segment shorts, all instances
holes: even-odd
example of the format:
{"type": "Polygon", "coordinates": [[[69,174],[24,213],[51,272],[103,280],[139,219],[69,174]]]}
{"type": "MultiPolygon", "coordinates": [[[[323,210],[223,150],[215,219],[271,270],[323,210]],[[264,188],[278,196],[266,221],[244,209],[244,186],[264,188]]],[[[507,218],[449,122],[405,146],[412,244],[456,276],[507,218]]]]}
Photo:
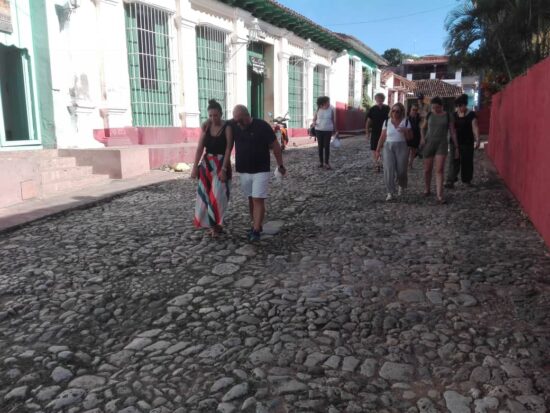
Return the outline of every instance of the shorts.
{"type": "Polygon", "coordinates": [[[371,133],[370,142],[370,147],[372,151],[376,151],[381,134],[382,133],[374,134],[376,133],[371,133]]]}
{"type": "Polygon", "coordinates": [[[271,176],[271,172],[261,172],[257,173],[240,173],[240,182],[241,188],[243,192],[246,197],[258,198],[262,198],[264,199],[268,197],[269,187],[269,181],[271,176]]]}
{"type": "Polygon", "coordinates": [[[447,155],[448,151],[448,146],[447,137],[441,137],[443,138],[429,139],[427,140],[422,151],[423,158],[432,158],[437,155],[447,155]]]}

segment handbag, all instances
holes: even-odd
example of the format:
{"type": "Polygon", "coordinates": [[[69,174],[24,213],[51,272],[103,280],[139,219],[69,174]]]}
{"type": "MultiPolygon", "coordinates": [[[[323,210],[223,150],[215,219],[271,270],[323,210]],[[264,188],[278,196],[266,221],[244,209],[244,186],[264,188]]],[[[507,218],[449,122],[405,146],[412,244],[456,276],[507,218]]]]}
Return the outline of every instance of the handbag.
{"type": "Polygon", "coordinates": [[[313,137],[317,136],[316,135],[315,132],[315,128],[312,124],[309,129],[308,127],[308,136],[313,137]]]}

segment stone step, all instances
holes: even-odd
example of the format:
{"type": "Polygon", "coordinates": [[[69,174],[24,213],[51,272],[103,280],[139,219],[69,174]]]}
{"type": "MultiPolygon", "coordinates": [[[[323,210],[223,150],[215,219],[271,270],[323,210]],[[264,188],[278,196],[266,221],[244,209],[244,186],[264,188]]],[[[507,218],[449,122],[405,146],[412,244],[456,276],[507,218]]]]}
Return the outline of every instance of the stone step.
{"type": "Polygon", "coordinates": [[[39,164],[40,170],[46,170],[58,168],[67,168],[76,167],[76,159],[73,157],[53,157],[49,158],[39,159],[39,164]]]}
{"type": "Polygon", "coordinates": [[[93,166],[71,166],[73,167],[59,168],[49,168],[41,169],[41,178],[43,184],[51,183],[61,181],[73,180],[78,179],[85,176],[89,176],[93,174],[93,166]]]}
{"type": "Polygon", "coordinates": [[[56,195],[65,192],[82,189],[93,186],[109,183],[111,180],[108,175],[86,175],[74,179],[57,181],[46,183],[42,185],[42,197],[46,197],[56,195]]]}

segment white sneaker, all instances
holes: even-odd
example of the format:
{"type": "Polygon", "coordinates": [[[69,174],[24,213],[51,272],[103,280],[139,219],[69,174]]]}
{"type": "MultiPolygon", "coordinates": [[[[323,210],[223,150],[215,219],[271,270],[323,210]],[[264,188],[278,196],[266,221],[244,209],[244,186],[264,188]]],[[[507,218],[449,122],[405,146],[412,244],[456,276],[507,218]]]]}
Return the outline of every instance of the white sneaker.
{"type": "Polygon", "coordinates": [[[398,192],[397,195],[399,196],[403,195],[404,191],[404,187],[403,189],[400,185],[398,188],[398,192]]]}
{"type": "Polygon", "coordinates": [[[386,199],[386,201],[391,201],[393,199],[393,195],[390,193],[388,193],[386,199]]]}

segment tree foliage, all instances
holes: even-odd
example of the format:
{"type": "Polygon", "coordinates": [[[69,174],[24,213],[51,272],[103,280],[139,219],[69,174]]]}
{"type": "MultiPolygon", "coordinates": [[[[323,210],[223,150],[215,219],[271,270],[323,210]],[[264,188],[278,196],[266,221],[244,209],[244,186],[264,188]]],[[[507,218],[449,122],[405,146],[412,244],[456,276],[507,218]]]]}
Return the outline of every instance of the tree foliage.
{"type": "Polygon", "coordinates": [[[403,54],[400,49],[396,48],[390,48],[385,51],[382,55],[383,58],[388,61],[389,65],[392,66],[397,66],[401,63],[403,55],[403,54]]]}
{"type": "Polygon", "coordinates": [[[529,67],[541,60],[550,54],[550,0],[464,0],[447,17],[445,24],[448,33],[448,37],[445,44],[452,63],[475,70],[483,69],[495,73],[498,77],[504,75],[509,79],[522,73],[529,67]]]}

